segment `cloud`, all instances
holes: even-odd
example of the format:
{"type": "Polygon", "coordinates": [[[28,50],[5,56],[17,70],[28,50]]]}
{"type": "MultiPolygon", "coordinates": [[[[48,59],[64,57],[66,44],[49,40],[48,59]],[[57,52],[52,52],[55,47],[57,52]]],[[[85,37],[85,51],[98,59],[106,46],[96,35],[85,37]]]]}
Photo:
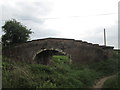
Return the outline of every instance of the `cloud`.
{"type": "Polygon", "coordinates": [[[51,37],[57,37],[59,33],[58,31],[49,29],[40,29],[39,27],[39,30],[34,30],[34,32],[31,36],[32,41],[34,39],[46,38],[51,37]]]}
{"type": "Polygon", "coordinates": [[[34,24],[38,24],[38,23],[42,25],[44,23],[44,20],[38,18],[34,16],[29,15],[28,17],[27,15],[23,15],[23,14],[22,15],[19,15],[20,16],[16,15],[16,18],[17,20],[21,20],[22,22],[28,22],[28,25],[30,22],[34,24]],[[29,21],[29,22],[28,21],[29,21]]]}
{"type": "MultiPolygon", "coordinates": [[[[96,43],[103,44],[103,29],[106,28],[107,36],[107,44],[109,45],[113,45],[116,47],[118,46],[117,41],[118,39],[116,34],[118,33],[117,30],[117,24],[113,22],[117,20],[117,14],[107,15],[105,14],[112,13],[116,13],[117,11],[117,1],[113,0],[107,0],[108,1],[102,0],[100,1],[92,0],[92,2],[88,0],[83,1],[77,0],[11,0],[13,1],[7,0],[3,0],[1,5],[0,6],[2,6],[2,19],[4,20],[8,20],[12,18],[16,19],[18,21],[22,22],[22,24],[27,26],[29,30],[29,27],[34,32],[31,36],[31,39],[36,39],[48,37],[56,37],[67,38],[80,39],[84,41],[84,40],[92,43],[96,43]],[[106,6],[107,3],[107,8],[106,6]],[[102,8],[101,6],[102,4],[102,8]]],[[[2,21],[1,25],[3,25],[5,23],[2,21]]],[[[2,33],[3,32],[0,32],[0,36],[2,33]]]]}
{"type": "MultiPolygon", "coordinates": [[[[106,41],[108,46],[115,46],[113,47],[118,48],[118,25],[116,21],[116,24],[112,25],[111,27],[107,27],[106,30],[106,41]]],[[[94,32],[87,33],[83,39],[89,42],[101,44],[99,45],[102,45],[104,44],[104,36],[103,32],[104,28],[99,28],[101,27],[97,28],[94,30],[92,31],[94,32]]]]}
{"type": "MultiPolygon", "coordinates": [[[[2,19],[3,21],[13,19],[15,19],[20,22],[24,25],[27,26],[28,29],[32,29],[33,33],[34,32],[31,36],[31,39],[33,39],[45,37],[53,37],[57,35],[58,31],[56,31],[52,29],[45,29],[44,26],[44,21],[45,23],[44,19],[41,18],[49,14],[51,10],[52,4],[48,1],[44,0],[46,1],[41,0],[33,1],[15,0],[17,1],[13,0],[12,4],[10,1],[6,2],[4,2],[1,4],[0,5],[1,7],[2,5],[2,19]]],[[[2,21],[1,26],[5,23],[3,22],[2,21]]],[[[0,31],[0,35],[2,35],[1,29],[0,31]]]]}
{"type": "Polygon", "coordinates": [[[14,18],[22,19],[27,20],[25,19],[34,20],[34,19],[37,20],[35,19],[41,20],[38,18],[40,18],[46,15],[50,12],[51,9],[49,3],[44,3],[43,1],[35,2],[28,2],[24,1],[23,3],[23,0],[19,1],[21,0],[18,0],[18,2],[13,2],[13,4],[9,3],[4,3],[2,6],[2,13],[3,19],[6,19],[4,20],[14,18]]]}

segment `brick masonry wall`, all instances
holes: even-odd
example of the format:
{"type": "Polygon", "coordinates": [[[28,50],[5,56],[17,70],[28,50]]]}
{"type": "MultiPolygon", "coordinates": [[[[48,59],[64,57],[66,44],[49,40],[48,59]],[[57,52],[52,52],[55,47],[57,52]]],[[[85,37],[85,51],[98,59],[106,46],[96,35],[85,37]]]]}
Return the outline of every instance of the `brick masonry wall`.
{"type": "Polygon", "coordinates": [[[4,56],[10,57],[12,60],[19,61],[24,61],[30,63],[35,63],[35,58],[37,54],[46,50],[55,50],[59,52],[63,53],[69,57],[70,57],[70,58],[74,64],[80,63],[84,64],[87,63],[98,62],[98,61],[107,59],[112,57],[112,53],[113,47],[100,46],[96,44],[89,43],[78,40],[70,39],[53,38],[45,38],[47,39],[42,39],[30,41],[16,46],[13,48],[9,48],[2,50],[3,57],[4,56]]]}

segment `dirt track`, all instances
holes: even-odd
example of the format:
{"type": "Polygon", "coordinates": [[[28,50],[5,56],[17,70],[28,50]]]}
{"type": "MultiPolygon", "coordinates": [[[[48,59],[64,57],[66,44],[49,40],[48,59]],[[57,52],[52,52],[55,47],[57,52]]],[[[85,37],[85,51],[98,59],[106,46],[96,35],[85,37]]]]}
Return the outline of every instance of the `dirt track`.
{"type": "Polygon", "coordinates": [[[103,85],[106,80],[115,76],[116,75],[113,75],[109,76],[102,78],[98,81],[96,83],[93,87],[94,88],[102,88],[103,85]]]}

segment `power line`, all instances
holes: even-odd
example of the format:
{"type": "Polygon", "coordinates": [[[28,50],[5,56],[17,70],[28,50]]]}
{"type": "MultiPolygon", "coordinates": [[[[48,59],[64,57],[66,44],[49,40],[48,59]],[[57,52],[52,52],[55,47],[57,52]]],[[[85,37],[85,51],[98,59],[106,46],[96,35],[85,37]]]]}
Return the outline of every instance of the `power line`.
{"type": "MultiPolygon", "coordinates": [[[[46,20],[53,19],[57,19],[70,18],[74,18],[85,17],[92,16],[90,17],[95,16],[99,16],[112,15],[119,14],[117,13],[105,13],[103,14],[97,14],[93,15],[95,14],[91,15],[79,16],[72,16],[60,17],[54,17],[42,18],[35,18],[37,19],[46,20]]],[[[29,18],[24,18],[20,19],[18,17],[18,20],[33,20],[29,18]]],[[[3,19],[1,20],[0,21],[5,21],[7,20],[3,19]]]]}

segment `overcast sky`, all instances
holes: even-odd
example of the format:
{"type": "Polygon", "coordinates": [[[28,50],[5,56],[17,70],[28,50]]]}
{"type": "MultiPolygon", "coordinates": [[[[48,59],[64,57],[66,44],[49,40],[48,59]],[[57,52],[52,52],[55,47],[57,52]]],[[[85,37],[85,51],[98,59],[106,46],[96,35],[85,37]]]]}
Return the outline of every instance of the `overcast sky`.
{"type": "MultiPolygon", "coordinates": [[[[103,45],[103,32],[104,28],[106,29],[107,43],[108,46],[113,46],[118,49],[118,1],[120,0],[0,0],[0,26],[4,25],[5,20],[15,19],[20,22],[24,25],[26,25],[28,29],[32,29],[33,33],[34,32],[31,36],[31,40],[51,37],[60,38],[68,38],[73,39],[86,41],[91,43],[103,45]]],[[[2,31],[0,27],[0,36],[2,35],[2,31]]]]}

